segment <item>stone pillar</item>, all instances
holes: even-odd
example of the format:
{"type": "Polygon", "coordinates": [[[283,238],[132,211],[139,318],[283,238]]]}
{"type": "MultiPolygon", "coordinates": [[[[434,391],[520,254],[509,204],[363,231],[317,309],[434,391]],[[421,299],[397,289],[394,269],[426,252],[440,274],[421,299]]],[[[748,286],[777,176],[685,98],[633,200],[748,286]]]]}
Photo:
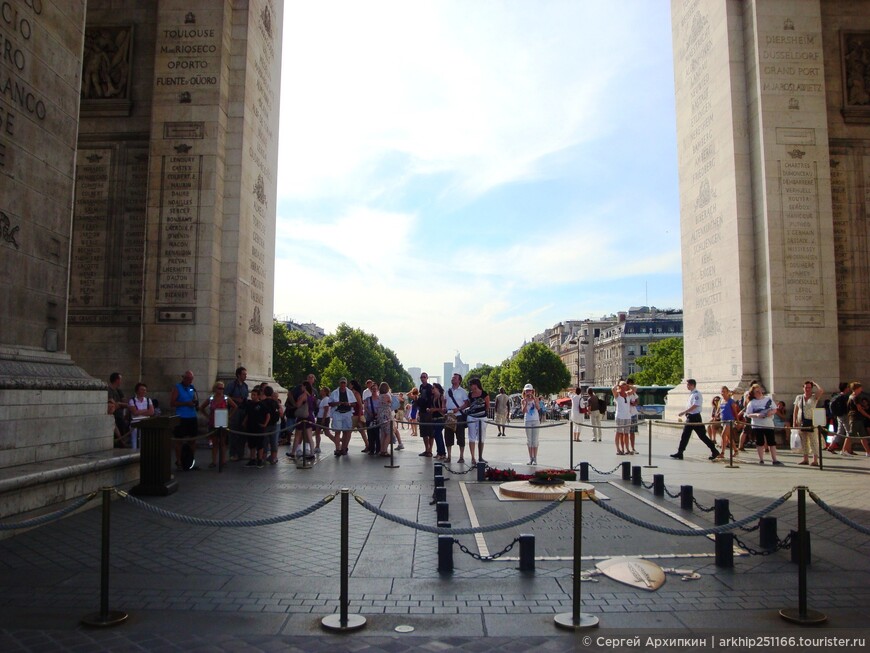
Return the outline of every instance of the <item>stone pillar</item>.
{"type": "Polygon", "coordinates": [[[270,0],[253,1],[246,3],[179,0],[160,0],[157,18],[151,129],[147,239],[150,245],[145,266],[142,372],[145,378],[156,380],[167,389],[187,367],[195,371],[201,393],[207,391],[215,377],[232,378],[236,365],[245,364],[252,379],[271,378],[271,370],[278,104],[279,100],[281,5],[270,0]]]}
{"type": "MultiPolygon", "coordinates": [[[[833,240],[822,33],[819,3],[783,0],[743,1],[672,0],[681,210],[686,378],[696,378],[704,393],[717,393],[721,385],[744,387],[750,379],[760,378],[768,389],[785,397],[799,392],[803,378],[816,378],[827,390],[835,387],[839,374],[833,240]]],[[[668,415],[682,409],[682,395],[672,392],[668,415]]]]}
{"type": "Polygon", "coordinates": [[[95,488],[108,478],[86,477],[98,467],[111,468],[93,454],[112,453],[112,418],[106,414],[106,387],[77,366],[65,351],[69,257],[85,12],[84,1],[21,0],[0,5],[0,220],[0,268],[3,281],[0,296],[0,469],[8,470],[0,484],[0,514],[9,515],[61,501],[95,488]],[[58,468],[78,470],[67,473],[58,468]]]}

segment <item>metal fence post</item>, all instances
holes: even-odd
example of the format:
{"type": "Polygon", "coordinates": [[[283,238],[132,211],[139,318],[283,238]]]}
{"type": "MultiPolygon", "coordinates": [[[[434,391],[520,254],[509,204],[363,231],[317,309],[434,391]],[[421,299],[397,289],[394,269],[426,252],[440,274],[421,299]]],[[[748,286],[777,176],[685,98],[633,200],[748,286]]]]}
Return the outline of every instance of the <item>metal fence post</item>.
{"type": "Polygon", "coordinates": [[[116,625],[124,622],[129,617],[126,612],[109,610],[108,604],[109,600],[109,581],[110,531],[110,508],[112,487],[102,487],[102,527],[101,560],[101,585],[100,612],[87,615],[81,619],[81,624],[97,627],[104,627],[116,625]]]}
{"type": "Polygon", "coordinates": [[[825,614],[807,608],[807,567],[809,559],[808,533],[806,527],[806,486],[798,486],[798,532],[792,536],[792,552],[797,545],[799,561],[799,609],[782,609],[779,613],[781,617],[790,622],[802,624],[816,624],[828,620],[825,614]]]}
{"type": "Polygon", "coordinates": [[[580,612],[582,544],[582,492],[574,492],[574,521],[573,560],[572,613],[561,613],[556,615],[554,620],[557,627],[574,630],[598,627],[599,620],[596,616],[580,612]]]}
{"type": "Polygon", "coordinates": [[[535,536],[532,534],[521,534],[519,537],[519,553],[520,563],[519,570],[522,572],[535,572],[535,536]]]}
{"type": "Polygon", "coordinates": [[[340,562],[341,571],[340,590],[340,613],[325,616],[321,621],[322,626],[328,630],[346,632],[356,630],[364,626],[366,622],[366,618],[358,614],[348,614],[348,581],[349,545],[349,496],[350,490],[346,488],[341,488],[341,539],[340,562]]]}

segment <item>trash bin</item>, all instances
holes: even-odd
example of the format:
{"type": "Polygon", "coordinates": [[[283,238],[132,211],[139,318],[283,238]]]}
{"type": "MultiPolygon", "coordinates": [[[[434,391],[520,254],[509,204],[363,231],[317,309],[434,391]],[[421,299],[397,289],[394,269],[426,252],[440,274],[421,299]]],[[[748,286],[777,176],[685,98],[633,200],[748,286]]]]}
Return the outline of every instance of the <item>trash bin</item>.
{"type": "Polygon", "coordinates": [[[171,467],[172,445],[171,439],[174,431],[180,420],[177,416],[157,416],[140,421],[137,425],[140,431],[140,477],[139,484],[132,488],[131,493],[140,496],[164,496],[174,493],[178,488],[178,483],[172,476],[171,467]]]}

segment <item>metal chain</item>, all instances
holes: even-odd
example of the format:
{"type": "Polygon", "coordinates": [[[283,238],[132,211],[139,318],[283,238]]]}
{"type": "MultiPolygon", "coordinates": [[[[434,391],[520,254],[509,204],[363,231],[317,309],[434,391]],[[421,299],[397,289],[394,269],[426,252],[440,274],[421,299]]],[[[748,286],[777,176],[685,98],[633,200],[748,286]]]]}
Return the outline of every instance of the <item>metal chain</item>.
{"type": "Polygon", "coordinates": [[[664,487],[664,490],[666,494],[670,497],[675,499],[680,497],[682,492],[682,488],[679,492],[675,493],[670,492],[667,488],[668,487],[664,487]]]}
{"type": "Polygon", "coordinates": [[[792,542],[792,536],[790,532],[783,540],[778,540],[775,548],[767,550],[757,550],[740,540],[736,534],[733,534],[734,541],[743,549],[747,551],[750,555],[757,556],[767,556],[784,549],[790,549],[792,542]]]}
{"type": "Polygon", "coordinates": [[[646,483],[642,481],[641,480],[641,484],[644,488],[648,489],[652,489],[654,485],[654,482],[646,483]]]}
{"type": "Polygon", "coordinates": [[[621,468],[621,463],[619,464],[611,470],[607,472],[602,471],[596,468],[590,463],[589,468],[599,474],[604,475],[610,475],[621,468]]]}
{"type": "Polygon", "coordinates": [[[505,547],[502,551],[486,556],[481,555],[473,552],[457,540],[454,539],[454,543],[458,546],[460,550],[475,559],[486,562],[487,561],[492,561],[497,559],[511,550],[519,540],[519,538],[515,538],[512,542],[505,547]]]}
{"type": "Polygon", "coordinates": [[[470,467],[462,471],[455,471],[443,464],[441,468],[447,471],[453,475],[465,475],[473,471],[476,471],[476,467],[470,467]]]}
{"type": "Polygon", "coordinates": [[[694,505],[701,510],[701,511],[706,513],[713,512],[715,508],[715,506],[711,507],[708,508],[701,505],[693,496],[692,500],[694,505]]]}

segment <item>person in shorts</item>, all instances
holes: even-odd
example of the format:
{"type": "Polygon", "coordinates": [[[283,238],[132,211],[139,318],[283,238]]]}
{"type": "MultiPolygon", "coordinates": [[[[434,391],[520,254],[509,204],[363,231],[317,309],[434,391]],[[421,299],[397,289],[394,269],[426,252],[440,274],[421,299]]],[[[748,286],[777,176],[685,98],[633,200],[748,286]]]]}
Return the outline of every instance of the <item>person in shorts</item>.
{"type": "MultiPolygon", "coordinates": [[[[183,463],[184,446],[195,448],[195,439],[198,435],[198,425],[197,412],[198,406],[197,393],[193,384],[194,376],[192,370],[187,370],[182,376],[181,382],[174,385],[170,395],[170,405],[175,411],[176,416],[180,418],[179,423],[175,430],[175,441],[176,467],[180,470],[186,471],[188,469],[183,463]]],[[[189,469],[196,469],[194,465],[189,469]]]]}
{"type": "Polygon", "coordinates": [[[755,384],[750,387],[749,394],[749,399],[744,408],[745,416],[750,418],[758,456],[760,464],[765,464],[764,457],[764,450],[766,445],[770,452],[772,465],[777,466],[783,466],[782,462],[777,460],[777,454],[775,440],[775,431],[773,417],[776,407],[772,397],[765,396],[763,388],[759,384],[755,384]]]}
{"type": "Polygon", "coordinates": [[[462,375],[454,373],[451,380],[451,387],[447,389],[447,395],[445,399],[446,415],[452,414],[456,420],[454,425],[449,417],[445,419],[445,444],[447,452],[446,462],[451,462],[452,448],[454,444],[459,445],[459,454],[458,463],[464,463],[464,457],[466,422],[462,407],[468,399],[468,395],[465,389],[461,387],[462,375]]]}
{"type": "Polygon", "coordinates": [[[354,426],[354,416],[357,405],[357,394],[348,385],[347,379],[343,376],[339,381],[339,386],[330,394],[328,405],[331,410],[331,417],[332,429],[335,434],[334,439],[336,449],[335,456],[346,455],[354,426]]]}

